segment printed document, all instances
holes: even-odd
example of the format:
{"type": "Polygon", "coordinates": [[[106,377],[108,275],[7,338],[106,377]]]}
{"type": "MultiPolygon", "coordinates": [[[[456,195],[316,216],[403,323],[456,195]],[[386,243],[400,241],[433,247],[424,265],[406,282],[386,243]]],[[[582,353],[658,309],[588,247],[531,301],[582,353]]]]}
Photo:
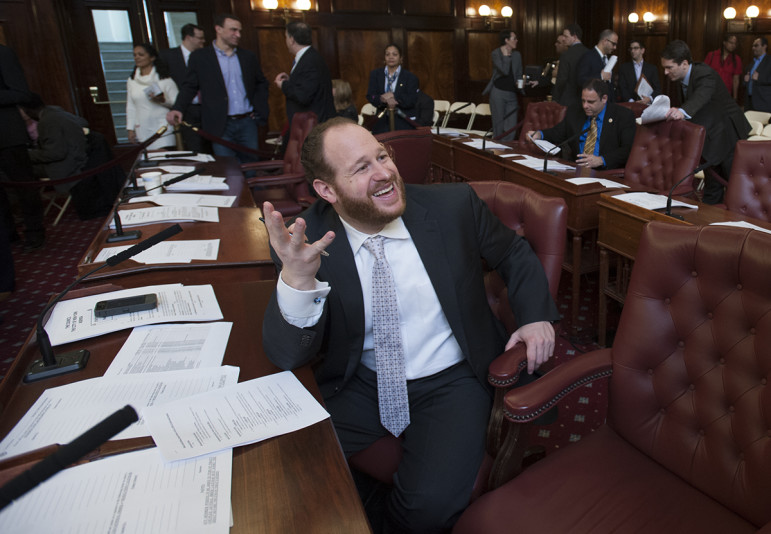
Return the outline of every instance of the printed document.
{"type": "Polygon", "coordinates": [[[578,177],[567,179],[566,181],[577,185],[581,185],[591,183],[599,183],[607,188],[629,188],[630,186],[611,180],[599,178],[589,177],[578,177]]]}
{"type": "Polygon", "coordinates": [[[150,202],[160,206],[202,206],[227,208],[232,206],[236,199],[236,196],[216,195],[205,195],[174,193],[161,193],[163,194],[132,197],[128,203],[150,202]]]}
{"type": "MultiPolygon", "coordinates": [[[[618,195],[613,198],[650,210],[665,209],[667,204],[667,195],[654,194],[642,192],[632,192],[618,195]]],[[[694,209],[698,209],[698,205],[678,201],[673,199],[671,203],[672,207],[682,207],[694,209]]]]}
{"type": "MultiPolygon", "coordinates": [[[[162,206],[155,207],[119,210],[118,212],[122,226],[127,227],[157,223],[162,222],[185,222],[190,221],[213,222],[219,222],[218,209],[213,207],[175,206],[162,206]]],[[[110,223],[110,229],[115,227],[114,221],[110,223]]]]}
{"type": "MultiPolygon", "coordinates": [[[[196,175],[171,185],[165,186],[165,190],[181,192],[186,191],[225,191],[229,189],[226,183],[226,178],[222,177],[215,177],[207,175],[196,175]]],[[[162,176],[163,183],[181,174],[167,174],[162,176]]]]}
{"type": "Polygon", "coordinates": [[[736,227],[743,228],[748,228],[756,230],[767,233],[771,233],[771,230],[767,229],[745,221],[727,221],[725,222],[719,222],[711,223],[711,225],[736,227]]]}
{"type": "Polygon", "coordinates": [[[223,389],[147,408],[143,413],[153,438],[165,459],[170,461],[185,459],[259,441],[298,430],[325,419],[330,416],[290,371],[275,374],[240,383],[223,389]]]}
{"type": "Polygon", "coordinates": [[[641,116],[636,119],[637,124],[644,124],[666,120],[666,114],[670,108],[670,98],[666,95],[658,95],[653,101],[643,112],[641,116]]]}
{"type": "Polygon", "coordinates": [[[0,459],[17,455],[56,443],[63,444],[68,443],[125,405],[130,403],[141,416],[139,420],[117,435],[112,439],[124,439],[147,436],[151,434],[146,425],[142,410],[150,406],[188,397],[204,392],[237,384],[239,367],[223,366],[223,367],[131,375],[92,378],[45,390],[38,399],[0,444],[0,459]]]}
{"type": "MultiPolygon", "coordinates": [[[[210,240],[186,240],[164,241],[130,258],[138,263],[151,264],[189,263],[193,260],[213,261],[217,259],[220,240],[215,238],[210,240]]],[[[118,246],[103,248],[95,258],[94,263],[104,262],[109,258],[131,247],[131,244],[118,246]]]]}
{"type": "Polygon", "coordinates": [[[216,322],[201,324],[173,324],[138,327],[134,329],[104,374],[105,377],[127,374],[151,373],[213,367],[219,367],[222,363],[233,322],[216,322]]]}
{"type": "Polygon", "coordinates": [[[201,285],[164,284],[122,290],[58,302],[45,325],[45,329],[53,346],[89,338],[129,328],[151,324],[186,321],[199,322],[214,321],[224,319],[211,285],[201,285]],[[156,294],[158,303],[156,309],[116,315],[104,318],[96,318],[93,311],[99,301],[135,296],[145,294],[156,294]]]}
{"type": "Polygon", "coordinates": [[[44,533],[101,533],[228,534],[230,527],[231,490],[232,480],[232,450],[226,450],[217,454],[175,463],[165,463],[156,448],[117,455],[66,469],[59,473],[4,509],[0,514],[0,532],[33,534],[44,533]]]}
{"type": "MultiPolygon", "coordinates": [[[[493,141],[485,141],[484,146],[485,149],[495,149],[508,150],[511,148],[509,147],[493,141]]],[[[473,140],[465,142],[463,144],[470,147],[478,149],[483,149],[483,139],[473,139],[473,140]]]]}

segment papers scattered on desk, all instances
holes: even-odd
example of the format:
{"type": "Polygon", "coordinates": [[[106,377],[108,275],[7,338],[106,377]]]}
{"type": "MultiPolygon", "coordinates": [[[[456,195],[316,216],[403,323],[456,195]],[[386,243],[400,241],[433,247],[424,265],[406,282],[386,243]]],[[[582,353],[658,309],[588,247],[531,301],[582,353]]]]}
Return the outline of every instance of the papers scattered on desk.
{"type": "Polygon", "coordinates": [[[289,370],[244,382],[219,390],[148,408],[143,412],[153,438],[165,459],[170,461],[191,458],[199,455],[259,441],[298,430],[325,419],[330,416],[289,370]]]}
{"type": "MultiPolygon", "coordinates": [[[[45,390],[38,399],[0,444],[0,458],[10,457],[56,443],[66,444],[117,410],[130,403],[141,416],[143,408],[180,399],[187,399],[192,395],[236,384],[240,368],[229,366],[223,367],[131,375],[92,378],[45,390]]],[[[150,430],[142,417],[112,439],[122,439],[149,436],[150,430]]]]}
{"type": "MultiPolygon", "coordinates": [[[[142,208],[127,210],[118,210],[122,226],[126,227],[150,224],[161,222],[186,222],[190,221],[211,222],[219,222],[218,208],[206,207],[182,206],[161,206],[159,207],[142,208]]],[[[114,221],[110,223],[110,228],[115,228],[114,221]]]]}
{"type": "Polygon", "coordinates": [[[728,221],[722,222],[711,223],[711,225],[726,226],[734,227],[747,228],[752,229],[771,234],[771,230],[761,227],[745,221],[728,221]]]}
{"type": "Polygon", "coordinates": [[[666,114],[670,108],[670,100],[668,96],[664,95],[658,95],[653,101],[643,112],[641,116],[636,119],[637,124],[644,124],[661,121],[666,119],[666,114]]]}
{"type": "Polygon", "coordinates": [[[158,152],[148,153],[148,160],[155,160],[181,159],[201,162],[208,162],[215,161],[215,158],[211,154],[200,153],[192,155],[190,151],[164,151],[162,152],[158,152]]]}
{"type": "Polygon", "coordinates": [[[113,456],[64,470],[0,512],[0,531],[8,533],[91,532],[108,533],[141,532],[174,534],[225,534],[229,533],[232,475],[232,450],[226,450],[218,454],[170,464],[164,463],[157,447],[113,456]]]}
{"type": "MultiPolygon", "coordinates": [[[[509,150],[510,147],[489,140],[484,142],[484,149],[494,149],[509,150]]],[[[483,149],[483,139],[474,139],[469,141],[464,142],[463,144],[477,149],[483,149]]]]}
{"type": "MultiPolygon", "coordinates": [[[[176,175],[180,175],[194,171],[197,168],[194,166],[171,165],[167,166],[163,166],[159,167],[159,168],[166,173],[172,173],[176,175]]],[[[161,177],[163,178],[170,179],[163,176],[161,177]]]]}
{"type": "MultiPolygon", "coordinates": [[[[145,264],[160,264],[189,263],[193,260],[213,261],[217,260],[220,239],[210,240],[182,240],[162,242],[132,257],[133,261],[145,264]]],[[[103,248],[95,258],[94,263],[104,262],[110,257],[130,248],[133,245],[123,245],[103,248]]]]}
{"type": "Polygon", "coordinates": [[[544,139],[533,139],[534,144],[544,152],[550,155],[554,155],[559,151],[554,149],[558,148],[558,146],[544,139]]]}
{"type": "Polygon", "coordinates": [[[591,183],[599,183],[607,188],[629,188],[630,186],[621,183],[606,179],[590,177],[578,177],[567,179],[566,181],[577,185],[581,185],[591,183]]]}
{"type": "MultiPolygon", "coordinates": [[[[614,198],[649,210],[665,209],[667,204],[667,196],[642,192],[632,192],[614,196],[614,198]]],[[[697,205],[686,203],[672,199],[672,207],[683,207],[687,208],[698,209],[697,205]]]]}
{"type": "MultiPolygon", "coordinates": [[[[166,191],[225,191],[229,189],[226,183],[226,178],[222,177],[215,177],[208,175],[196,175],[166,187],[166,191]]],[[[178,174],[167,174],[162,176],[162,181],[167,181],[184,173],[178,174]]]]}
{"type": "MultiPolygon", "coordinates": [[[[543,170],[544,164],[544,159],[531,156],[530,155],[522,154],[523,159],[512,160],[512,162],[526,167],[532,169],[539,170],[543,170]]],[[[570,165],[561,163],[550,159],[548,163],[548,170],[555,171],[566,171],[568,172],[575,171],[575,167],[570,165]]]]}
{"type": "Polygon", "coordinates": [[[202,324],[176,324],[135,327],[105,373],[104,377],[128,374],[151,373],[217,367],[222,364],[233,322],[217,322],[202,324]]]}
{"type": "Polygon", "coordinates": [[[232,206],[237,196],[213,195],[186,194],[174,193],[166,193],[163,194],[133,197],[129,200],[129,203],[149,202],[162,206],[202,206],[227,208],[232,206]]]}
{"type": "Polygon", "coordinates": [[[449,130],[440,130],[438,134],[438,135],[451,138],[457,138],[468,137],[468,134],[464,132],[449,130]]]}
{"type": "Polygon", "coordinates": [[[152,324],[185,321],[200,322],[222,320],[223,316],[211,285],[198,285],[167,284],[128,289],[62,301],[54,307],[45,327],[53,346],[89,338],[125,329],[152,324]],[[157,294],[158,305],[156,309],[99,318],[94,316],[93,309],[98,301],[141,295],[150,293],[157,294]]]}

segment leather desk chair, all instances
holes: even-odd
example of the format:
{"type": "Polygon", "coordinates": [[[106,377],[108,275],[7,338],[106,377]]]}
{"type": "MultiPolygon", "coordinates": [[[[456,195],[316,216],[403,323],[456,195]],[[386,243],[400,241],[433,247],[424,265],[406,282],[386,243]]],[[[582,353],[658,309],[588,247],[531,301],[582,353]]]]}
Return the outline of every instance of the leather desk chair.
{"type": "Polygon", "coordinates": [[[405,183],[416,184],[430,183],[431,153],[433,138],[430,128],[426,127],[412,130],[397,130],[376,135],[376,139],[389,148],[395,163],[405,183]]]}
{"type": "Polygon", "coordinates": [[[522,124],[518,140],[524,142],[526,133],[532,130],[543,130],[554,126],[564,119],[566,112],[566,107],[552,101],[546,101],[542,102],[535,102],[528,104],[522,124]]]}
{"type": "Polygon", "coordinates": [[[241,164],[241,172],[256,171],[258,175],[246,180],[251,190],[257,206],[261,208],[263,201],[270,201],[279,212],[286,218],[297,215],[306,207],[313,203],[315,197],[311,194],[300,160],[301,151],[304,140],[317,123],[317,115],[312,112],[299,112],[294,114],[290,128],[290,133],[283,159],[241,164]]]}
{"type": "MultiPolygon", "coordinates": [[[[623,177],[623,182],[633,188],[665,194],[669,193],[673,185],[695,169],[699,164],[705,137],[705,128],[687,121],[664,121],[642,125],[638,125],[630,154],[622,174],[612,170],[607,173],[618,178],[623,177]]],[[[674,194],[683,195],[693,191],[693,176],[689,177],[675,189],[674,194]]]]}
{"type": "Polygon", "coordinates": [[[595,432],[546,457],[503,486],[482,496],[465,511],[453,531],[458,534],[512,532],[522,533],[565,532],[577,533],[646,532],[661,534],[771,532],[771,350],[771,295],[767,277],[771,266],[771,235],[753,230],[714,226],[699,227],[653,222],[645,226],[613,348],[591,352],[563,364],[534,383],[511,391],[505,397],[506,418],[515,425],[536,417],[582,385],[610,375],[607,422],[595,432]]]}
{"type": "MultiPolygon", "coordinates": [[[[509,182],[486,182],[482,181],[469,184],[494,213],[508,226],[526,238],[541,261],[549,281],[550,292],[556,297],[558,289],[566,235],[567,207],[563,199],[544,196],[524,187],[509,182]]],[[[402,456],[401,441],[393,436],[387,436],[380,439],[368,448],[352,456],[349,460],[351,466],[390,486],[402,456]]],[[[493,270],[485,281],[487,297],[496,315],[504,309],[508,311],[499,316],[509,332],[517,328],[513,316],[508,308],[505,286],[493,270]]],[[[492,458],[488,457],[481,467],[472,495],[472,501],[488,489],[488,474],[492,466],[492,458]]],[[[503,370],[504,364],[498,358],[492,363],[499,368],[498,374],[516,375],[515,369],[503,370]]],[[[515,348],[501,356],[509,359],[515,348]]],[[[493,430],[499,430],[497,424],[493,430]]]]}
{"type": "Polygon", "coordinates": [[[771,140],[768,141],[738,141],[735,147],[734,158],[725,198],[725,202],[727,209],[743,215],[771,222],[771,140]]]}
{"type": "Polygon", "coordinates": [[[639,118],[642,114],[644,110],[649,106],[639,101],[636,102],[618,102],[617,104],[623,107],[630,109],[634,114],[635,118],[639,118]]]}

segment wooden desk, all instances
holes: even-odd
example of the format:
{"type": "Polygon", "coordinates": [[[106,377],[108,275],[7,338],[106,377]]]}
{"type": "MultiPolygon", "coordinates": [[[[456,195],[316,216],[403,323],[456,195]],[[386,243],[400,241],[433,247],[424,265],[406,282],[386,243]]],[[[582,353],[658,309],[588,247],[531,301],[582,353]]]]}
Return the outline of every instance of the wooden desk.
{"type": "Polygon", "coordinates": [[[602,194],[597,204],[599,212],[599,226],[597,243],[599,248],[600,265],[599,286],[598,344],[604,346],[606,342],[607,314],[607,296],[623,305],[631,273],[632,265],[636,255],[643,227],[650,221],[656,220],[678,225],[690,225],[703,226],[718,222],[745,221],[761,227],[771,229],[771,224],[765,221],[745,217],[725,209],[696,202],[688,198],[675,197],[679,200],[691,204],[698,205],[698,209],[680,208],[673,208],[672,212],[683,217],[682,221],[659,212],[653,211],[618,200],[615,196],[625,191],[616,191],[602,194]],[[609,251],[614,253],[616,259],[615,278],[611,279],[609,251]]]}
{"type": "MultiPolygon", "coordinates": [[[[254,444],[234,449],[233,465],[232,504],[234,523],[231,533],[318,532],[342,532],[351,533],[372,532],[331,423],[328,419],[302,430],[254,444]]],[[[223,363],[240,367],[240,382],[279,371],[264,355],[262,348],[261,326],[266,305],[274,286],[273,282],[231,282],[230,271],[242,271],[246,269],[196,270],[181,271],[184,284],[212,283],[225,320],[234,322],[223,363]]],[[[129,334],[128,330],[54,348],[58,352],[79,348],[88,348],[91,352],[89,363],[83,371],[32,384],[22,384],[22,377],[30,362],[39,357],[35,340],[30,337],[0,386],[0,438],[4,437],[46,388],[102,375],[129,334]]],[[[121,279],[117,283],[123,288],[156,283],[161,273],[154,272],[121,279]]],[[[299,380],[321,402],[321,397],[310,368],[306,366],[295,371],[299,380]]],[[[146,438],[149,446],[152,438],[146,438]]]]}
{"type": "MultiPolygon", "coordinates": [[[[201,268],[244,266],[257,267],[256,277],[251,280],[269,280],[275,278],[275,269],[270,255],[268,235],[265,226],[259,219],[261,211],[258,207],[249,208],[219,208],[219,223],[201,222],[179,223],[184,231],[172,237],[169,241],[220,239],[218,258],[214,261],[203,261],[195,260],[190,263],[158,264],[150,265],[138,263],[130,259],[113,267],[108,267],[92,276],[91,281],[128,274],[159,270],[172,271],[201,268]]],[[[102,249],[106,247],[138,243],[139,240],[117,243],[107,243],[106,238],[112,231],[108,226],[113,217],[109,215],[102,228],[91,242],[78,264],[78,277],[97,266],[92,261],[102,249]]],[[[142,231],[142,240],[152,236],[171,225],[171,223],[160,223],[135,227],[142,231]]]]}
{"type": "Polygon", "coordinates": [[[432,174],[446,181],[496,180],[509,181],[529,188],[544,195],[564,198],[568,208],[568,229],[571,235],[562,268],[572,274],[571,326],[575,327],[580,309],[580,283],[582,274],[596,270],[600,264],[594,248],[584,251],[584,234],[597,228],[599,224],[599,215],[597,204],[601,194],[609,190],[598,183],[578,185],[565,181],[569,178],[577,177],[602,176],[602,174],[586,168],[578,168],[572,172],[560,172],[550,174],[516,164],[511,158],[501,158],[500,154],[518,153],[542,157],[542,151],[533,152],[530,146],[515,142],[507,143],[509,150],[484,151],[462,144],[470,138],[457,139],[434,135],[434,145],[432,149],[432,174]]]}

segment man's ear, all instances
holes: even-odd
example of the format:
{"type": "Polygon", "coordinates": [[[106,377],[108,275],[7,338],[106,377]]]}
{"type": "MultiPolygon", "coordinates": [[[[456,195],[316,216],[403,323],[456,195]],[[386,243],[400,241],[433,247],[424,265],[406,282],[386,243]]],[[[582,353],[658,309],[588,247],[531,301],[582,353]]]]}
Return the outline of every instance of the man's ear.
{"type": "Polygon", "coordinates": [[[319,197],[325,200],[333,206],[337,201],[337,197],[335,192],[332,186],[326,182],[318,179],[315,179],[312,184],[314,189],[319,197]]]}
{"type": "Polygon", "coordinates": [[[602,99],[600,100],[604,103],[607,103],[608,99],[608,95],[603,95],[602,99]]]}

